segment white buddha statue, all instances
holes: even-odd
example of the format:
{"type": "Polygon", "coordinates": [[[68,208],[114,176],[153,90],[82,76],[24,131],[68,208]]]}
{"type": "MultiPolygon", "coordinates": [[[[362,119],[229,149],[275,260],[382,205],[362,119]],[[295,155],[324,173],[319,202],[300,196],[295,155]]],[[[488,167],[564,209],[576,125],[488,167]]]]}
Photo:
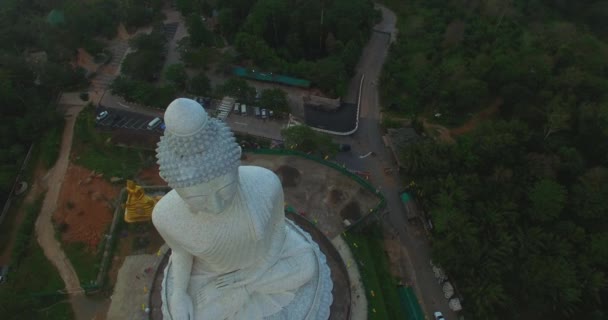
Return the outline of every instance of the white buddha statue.
{"type": "Polygon", "coordinates": [[[228,127],[223,122],[208,116],[203,108],[193,100],[180,98],[171,103],[165,113],[166,129],[158,145],[157,154],[161,177],[174,189],[160,200],[153,210],[153,223],[172,251],[165,272],[162,291],[162,304],[163,318],[176,320],[187,319],[328,319],[332,285],[325,258],[308,234],[284,217],[284,199],[280,181],[274,173],[264,168],[252,166],[240,166],[241,151],[228,127]]]}

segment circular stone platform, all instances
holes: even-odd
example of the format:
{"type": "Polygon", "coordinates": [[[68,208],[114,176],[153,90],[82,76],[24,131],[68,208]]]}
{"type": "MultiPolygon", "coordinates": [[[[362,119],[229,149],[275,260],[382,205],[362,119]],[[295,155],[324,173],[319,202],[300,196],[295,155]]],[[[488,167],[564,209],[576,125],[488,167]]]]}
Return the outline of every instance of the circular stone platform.
{"type": "MultiPolygon", "coordinates": [[[[326,257],[327,263],[331,271],[331,277],[333,284],[333,291],[332,289],[333,301],[330,310],[330,320],[342,320],[350,318],[350,308],[351,302],[350,283],[346,267],[339,253],[326,236],[308,220],[296,214],[290,213],[286,213],[286,217],[288,218],[305,231],[308,232],[326,257]]],[[[163,320],[161,308],[161,286],[164,275],[164,270],[168,260],[171,251],[168,249],[162,261],[158,266],[150,295],[150,319],[155,320],[163,320]]]]}

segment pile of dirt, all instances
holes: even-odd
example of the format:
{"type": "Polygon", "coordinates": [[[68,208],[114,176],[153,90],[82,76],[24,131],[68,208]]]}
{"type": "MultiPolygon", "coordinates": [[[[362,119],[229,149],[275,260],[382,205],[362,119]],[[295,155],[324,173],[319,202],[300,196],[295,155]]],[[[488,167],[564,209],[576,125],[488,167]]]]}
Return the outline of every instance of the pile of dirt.
{"type": "Polygon", "coordinates": [[[286,165],[282,165],[274,172],[280,177],[283,187],[295,187],[299,184],[301,175],[298,169],[286,165]]]}
{"type": "Polygon", "coordinates": [[[81,242],[92,248],[96,248],[112,220],[113,214],[113,204],[118,195],[122,185],[114,185],[104,179],[103,176],[83,167],[71,164],[68,169],[62,185],[62,189],[58,201],[58,207],[54,214],[53,219],[61,232],[63,242],[81,242]]]}
{"type": "Polygon", "coordinates": [[[326,199],[326,203],[333,205],[343,202],[346,196],[343,191],[340,190],[335,188],[332,188],[328,194],[328,196],[326,199]]]}
{"type": "Polygon", "coordinates": [[[362,216],[360,205],[356,201],[352,201],[347,204],[344,207],[340,212],[340,216],[344,219],[347,219],[351,221],[358,221],[362,216]]]}

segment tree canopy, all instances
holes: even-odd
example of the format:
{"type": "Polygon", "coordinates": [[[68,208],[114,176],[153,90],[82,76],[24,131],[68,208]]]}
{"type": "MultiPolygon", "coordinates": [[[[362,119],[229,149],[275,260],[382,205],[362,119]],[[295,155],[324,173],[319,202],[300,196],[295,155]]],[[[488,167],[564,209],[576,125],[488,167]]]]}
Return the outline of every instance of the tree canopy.
{"type": "Polygon", "coordinates": [[[438,112],[451,119],[464,119],[500,100],[494,122],[487,120],[470,133],[458,136],[452,145],[428,140],[405,148],[398,153],[404,165],[408,183],[413,180],[412,188],[434,227],[432,238],[433,260],[444,268],[462,294],[465,316],[476,319],[601,319],[608,316],[608,286],[606,256],[608,217],[605,204],[608,161],[607,80],[608,61],[604,57],[608,50],[606,29],[594,20],[605,15],[603,1],[493,1],[453,2],[416,0],[405,3],[386,1],[398,11],[399,40],[392,46],[381,79],[382,103],[406,114],[426,116],[438,112]]]}
{"type": "Polygon", "coordinates": [[[328,156],[332,156],[337,153],[338,147],[327,134],[320,133],[313,130],[309,127],[304,125],[297,125],[282,130],[281,133],[284,139],[285,147],[291,149],[297,150],[318,155],[323,157],[328,156]]]}

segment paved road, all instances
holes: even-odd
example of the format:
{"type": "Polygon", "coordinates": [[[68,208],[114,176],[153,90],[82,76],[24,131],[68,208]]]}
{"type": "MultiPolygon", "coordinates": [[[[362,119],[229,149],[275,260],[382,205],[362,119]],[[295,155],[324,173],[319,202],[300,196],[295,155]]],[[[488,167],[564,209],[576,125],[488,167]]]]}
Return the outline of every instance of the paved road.
{"type": "MultiPolygon", "coordinates": [[[[433,312],[438,310],[443,312],[447,319],[457,319],[456,314],[449,309],[448,304],[429,264],[430,258],[430,247],[426,238],[417,227],[408,224],[398,194],[400,187],[398,178],[393,175],[385,175],[383,168],[390,168],[396,173],[397,167],[389,150],[384,147],[380,125],[380,110],[377,83],[381,70],[387,54],[390,42],[394,41],[394,37],[381,32],[374,32],[362,55],[358,68],[358,73],[366,75],[362,89],[360,122],[358,131],[350,137],[341,137],[334,139],[339,142],[352,144],[352,152],[338,155],[337,160],[356,170],[369,171],[371,178],[371,182],[383,192],[387,200],[387,215],[383,218],[386,225],[392,226],[394,234],[398,237],[406,252],[407,258],[408,274],[412,281],[425,312],[431,317],[433,312]],[[375,156],[361,157],[371,151],[375,152],[375,156]]],[[[373,29],[394,34],[396,18],[393,12],[381,6],[377,6],[383,12],[383,20],[373,29]]],[[[356,89],[352,86],[351,91],[356,89]]]]}

